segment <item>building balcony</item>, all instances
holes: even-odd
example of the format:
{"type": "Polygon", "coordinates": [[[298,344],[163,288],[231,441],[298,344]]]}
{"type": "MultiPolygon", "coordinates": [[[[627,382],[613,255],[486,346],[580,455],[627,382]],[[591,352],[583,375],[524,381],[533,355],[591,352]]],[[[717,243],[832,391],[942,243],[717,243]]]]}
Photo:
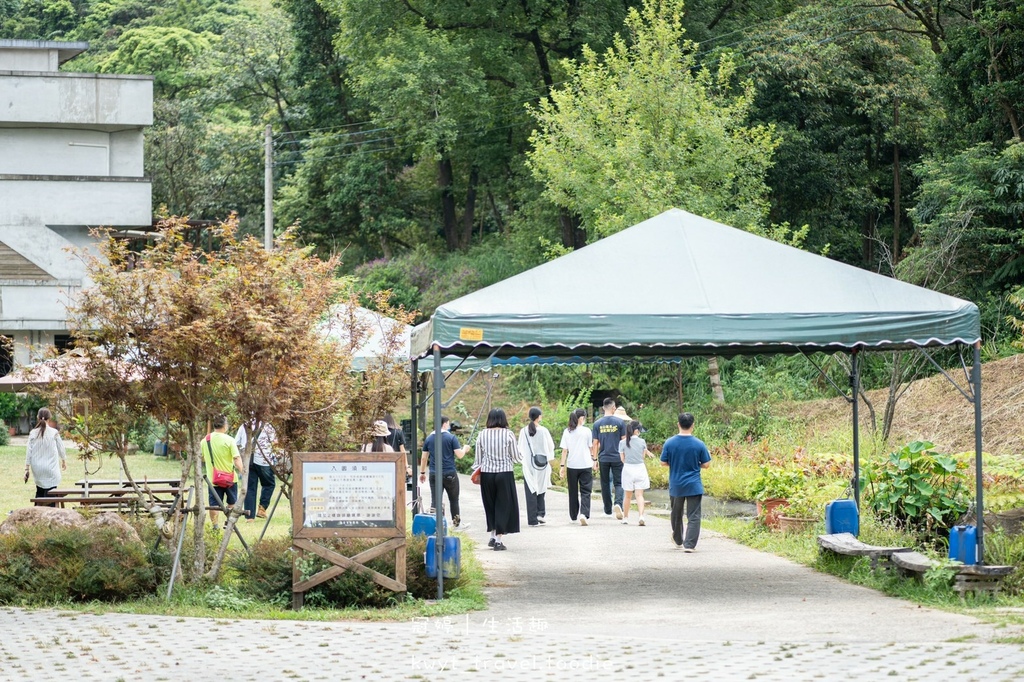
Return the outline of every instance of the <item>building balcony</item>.
{"type": "Polygon", "coordinates": [[[53,72],[0,71],[0,124],[23,124],[65,126],[87,126],[109,131],[127,128],[152,125],[153,80],[150,76],[53,72]]]}
{"type": "Polygon", "coordinates": [[[149,178],[126,177],[62,176],[44,175],[0,175],[0,226],[84,225],[117,227],[150,225],[152,220],[152,188],[149,178]]]}

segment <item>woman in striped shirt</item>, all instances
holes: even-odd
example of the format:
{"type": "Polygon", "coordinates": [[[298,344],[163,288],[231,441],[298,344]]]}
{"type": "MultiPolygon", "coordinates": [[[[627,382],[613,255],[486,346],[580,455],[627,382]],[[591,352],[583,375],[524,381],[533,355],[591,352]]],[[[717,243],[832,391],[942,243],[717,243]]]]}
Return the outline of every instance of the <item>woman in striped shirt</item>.
{"type": "Polygon", "coordinates": [[[513,470],[513,464],[521,459],[516,436],[508,427],[507,417],[502,409],[496,408],[489,412],[485,429],[480,432],[476,440],[474,467],[481,469],[480,490],[487,523],[491,535],[488,545],[498,552],[507,549],[502,541],[504,534],[518,533],[520,529],[518,499],[513,470]]]}

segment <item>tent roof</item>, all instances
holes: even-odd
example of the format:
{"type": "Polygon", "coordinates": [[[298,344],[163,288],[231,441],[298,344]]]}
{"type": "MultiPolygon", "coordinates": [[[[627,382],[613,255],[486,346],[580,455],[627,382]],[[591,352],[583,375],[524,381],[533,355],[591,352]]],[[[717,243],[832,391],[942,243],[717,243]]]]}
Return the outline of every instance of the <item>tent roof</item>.
{"type": "Polygon", "coordinates": [[[488,356],[498,347],[497,357],[628,357],[755,353],[784,353],[849,350],[856,347],[887,349],[972,343],[980,339],[980,314],[974,304],[822,257],[673,208],[646,221],[559,258],[438,307],[431,319],[412,330],[411,357],[426,358],[435,342],[449,354],[488,356]]]}

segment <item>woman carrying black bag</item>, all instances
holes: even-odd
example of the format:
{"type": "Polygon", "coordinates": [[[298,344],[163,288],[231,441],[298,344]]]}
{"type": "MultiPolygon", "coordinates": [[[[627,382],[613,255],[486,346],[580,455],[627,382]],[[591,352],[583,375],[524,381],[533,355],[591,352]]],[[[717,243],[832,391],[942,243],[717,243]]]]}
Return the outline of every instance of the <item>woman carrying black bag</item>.
{"type": "Polygon", "coordinates": [[[480,470],[480,489],[488,530],[491,536],[488,545],[496,551],[506,550],[502,536],[511,533],[518,533],[520,529],[518,499],[513,470],[513,465],[521,459],[515,435],[508,427],[507,417],[502,409],[496,408],[489,411],[486,426],[477,436],[475,451],[474,467],[480,470]]]}
{"type": "Polygon", "coordinates": [[[550,463],[554,456],[554,445],[549,430],[540,425],[542,413],[539,407],[531,407],[529,414],[530,423],[519,432],[518,446],[521,458],[527,512],[528,526],[536,526],[545,523],[545,493],[550,483],[551,471],[550,463]]]}

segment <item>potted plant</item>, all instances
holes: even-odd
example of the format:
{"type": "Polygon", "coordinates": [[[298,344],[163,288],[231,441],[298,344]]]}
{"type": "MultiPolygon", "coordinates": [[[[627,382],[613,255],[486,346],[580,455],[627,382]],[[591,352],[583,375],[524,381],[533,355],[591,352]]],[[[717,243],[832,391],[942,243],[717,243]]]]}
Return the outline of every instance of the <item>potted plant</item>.
{"type": "Polygon", "coordinates": [[[773,528],[778,527],[778,517],[780,508],[787,506],[790,498],[803,488],[805,478],[802,471],[797,469],[762,466],[758,476],[752,481],[748,490],[750,496],[756,501],[758,518],[768,527],[773,528]]]}
{"type": "Polygon", "coordinates": [[[789,499],[789,503],[778,517],[778,528],[785,532],[798,532],[806,530],[816,524],[821,518],[823,511],[823,505],[806,490],[799,490],[789,499]]]}

